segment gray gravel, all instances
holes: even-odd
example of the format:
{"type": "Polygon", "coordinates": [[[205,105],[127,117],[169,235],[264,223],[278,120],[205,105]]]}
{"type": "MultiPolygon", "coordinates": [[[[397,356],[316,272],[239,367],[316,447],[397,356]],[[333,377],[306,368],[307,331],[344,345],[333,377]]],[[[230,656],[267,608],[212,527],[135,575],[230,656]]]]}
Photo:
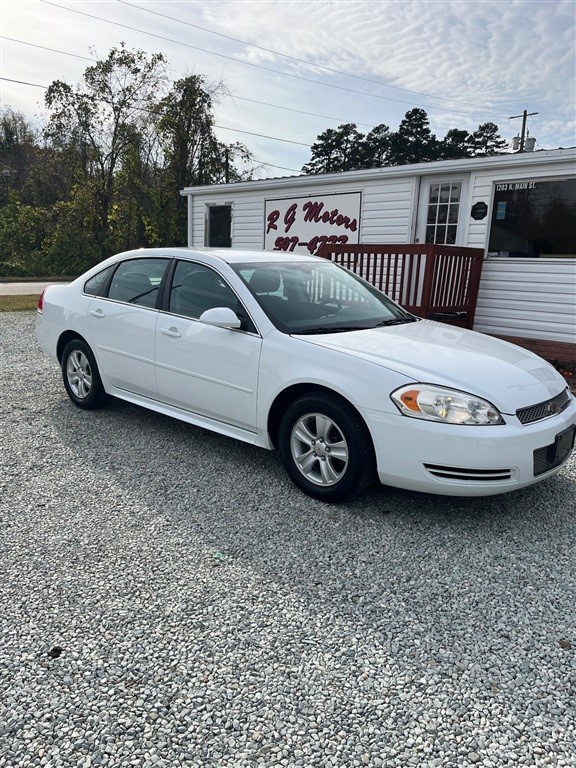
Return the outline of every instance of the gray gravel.
{"type": "Polygon", "coordinates": [[[304,497],[286,479],[277,456],[120,402],[96,414],[79,411],[66,399],[57,367],[35,348],[32,313],[0,314],[2,425],[0,445],[0,768],[73,766],[245,768],[287,766],[370,766],[431,768],[435,766],[576,766],[575,460],[556,478],[531,489],[488,499],[451,499],[383,489],[341,507],[328,506],[304,497]]]}

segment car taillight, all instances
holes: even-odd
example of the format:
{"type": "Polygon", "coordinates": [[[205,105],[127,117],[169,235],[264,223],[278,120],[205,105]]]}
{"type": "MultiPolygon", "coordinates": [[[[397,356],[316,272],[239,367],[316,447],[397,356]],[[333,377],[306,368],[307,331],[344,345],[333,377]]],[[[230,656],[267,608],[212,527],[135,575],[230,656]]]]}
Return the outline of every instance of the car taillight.
{"type": "Polygon", "coordinates": [[[37,312],[41,314],[43,313],[43,306],[44,290],[43,290],[39,298],[37,306],[37,312]]]}

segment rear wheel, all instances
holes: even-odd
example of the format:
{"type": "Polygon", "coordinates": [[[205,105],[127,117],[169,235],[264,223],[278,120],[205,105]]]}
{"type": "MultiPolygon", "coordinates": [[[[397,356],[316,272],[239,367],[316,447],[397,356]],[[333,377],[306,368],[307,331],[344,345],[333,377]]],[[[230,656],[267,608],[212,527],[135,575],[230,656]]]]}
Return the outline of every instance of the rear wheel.
{"type": "Polygon", "coordinates": [[[289,406],[282,419],[279,432],[279,450],[284,465],[292,481],[303,491],[314,498],[328,502],[339,502],[365,491],[371,486],[375,478],[375,465],[372,441],[366,425],[358,413],[348,402],[321,392],[301,397],[289,406]]]}
{"type": "Polygon", "coordinates": [[[93,353],[85,342],[79,339],[72,339],[64,349],[61,362],[64,385],[68,395],[74,404],[81,408],[89,410],[101,407],[107,401],[108,396],[104,389],[93,353]]]}

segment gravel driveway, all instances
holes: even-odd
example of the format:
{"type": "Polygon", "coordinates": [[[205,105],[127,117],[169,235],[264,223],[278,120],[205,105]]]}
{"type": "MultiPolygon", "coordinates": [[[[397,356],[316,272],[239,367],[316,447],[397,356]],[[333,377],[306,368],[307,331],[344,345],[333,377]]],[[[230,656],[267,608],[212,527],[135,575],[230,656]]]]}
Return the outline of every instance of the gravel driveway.
{"type": "Polygon", "coordinates": [[[558,477],[531,489],[485,499],[451,499],[383,489],[344,506],[329,506],[306,498],[287,481],[277,456],[124,403],[93,413],[79,411],[66,398],[58,369],[35,346],[32,313],[1,314],[0,569],[0,768],[68,766],[242,768],[289,766],[417,766],[576,766],[575,460],[558,477]]]}

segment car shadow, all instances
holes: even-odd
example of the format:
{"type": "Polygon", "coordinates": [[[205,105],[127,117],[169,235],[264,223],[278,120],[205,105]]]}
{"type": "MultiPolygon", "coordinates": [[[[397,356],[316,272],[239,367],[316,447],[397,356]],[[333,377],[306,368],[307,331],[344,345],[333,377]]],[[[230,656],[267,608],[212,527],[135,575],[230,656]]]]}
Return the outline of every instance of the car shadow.
{"type": "Polygon", "coordinates": [[[522,547],[561,545],[565,538],[567,525],[573,531],[573,483],[566,472],[534,487],[501,495],[478,498],[437,496],[381,486],[358,498],[339,505],[325,504],[306,496],[293,486],[282,468],[278,454],[240,442],[115,399],[104,411],[82,412],[64,400],[52,410],[52,422],[61,439],[102,478],[102,484],[114,484],[127,500],[139,497],[152,517],[160,515],[178,528],[181,534],[200,531],[205,544],[230,557],[238,557],[281,578],[283,560],[313,570],[319,547],[335,561],[351,556],[360,559],[365,552],[365,568],[375,567],[393,541],[422,544],[423,538],[430,543],[430,558],[442,560],[449,551],[453,568],[469,566],[473,552],[488,548],[501,549],[507,539],[522,547]]]}
{"type": "MultiPolygon", "coordinates": [[[[255,628],[250,608],[257,593],[274,614],[276,647],[296,647],[308,659],[317,657],[325,631],[349,638],[348,661],[360,673],[373,656],[392,659],[402,674],[441,674],[449,680],[464,674],[464,683],[498,692],[500,653],[523,659],[523,648],[535,648],[542,668],[563,663],[555,655],[570,630],[573,552],[576,544],[575,484],[569,472],[534,487],[504,495],[481,498],[441,497],[388,488],[377,489],[346,504],[328,505],[304,496],[286,477],[276,453],[262,450],[120,401],[101,411],[84,413],[62,399],[49,410],[57,438],[72,453],[73,463],[85,467],[101,490],[104,529],[98,542],[98,514],[93,508],[80,518],[104,558],[107,551],[117,560],[123,546],[106,541],[114,530],[133,554],[125,558],[126,580],[142,567],[134,556],[134,541],[147,548],[146,565],[157,562],[149,599],[162,603],[166,621],[178,621],[178,616],[199,608],[181,597],[200,579],[204,586],[203,627],[218,634],[218,596],[222,590],[236,606],[238,643],[264,643],[265,627],[255,628]],[[248,597],[244,598],[243,585],[248,581],[248,597]]],[[[131,606],[123,600],[123,608],[135,617],[143,610],[140,601],[131,606]]],[[[527,675],[527,692],[538,682],[527,675]]]]}

